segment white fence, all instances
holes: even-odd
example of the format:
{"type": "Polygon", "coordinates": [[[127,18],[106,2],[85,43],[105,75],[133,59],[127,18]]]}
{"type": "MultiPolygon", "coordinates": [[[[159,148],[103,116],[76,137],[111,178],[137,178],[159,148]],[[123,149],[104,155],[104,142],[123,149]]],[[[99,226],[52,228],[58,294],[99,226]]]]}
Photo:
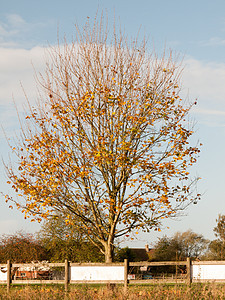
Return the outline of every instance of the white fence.
{"type": "MultiPolygon", "coordinates": [[[[192,261],[188,257],[187,261],[152,262],[131,262],[130,265],[126,259],[123,263],[114,263],[110,264],[96,263],[71,263],[66,260],[65,263],[48,263],[49,270],[56,267],[57,268],[61,267],[62,271],[64,275],[62,279],[58,279],[48,278],[49,279],[42,278],[38,280],[28,279],[19,280],[15,279],[16,270],[23,269],[29,270],[29,268],[34,266],[31,264],[13,264],[9,261],[5,264],[0,266],[0,284],[7,284],[8,290],[12,284],[27,284],[56,283],[60,283],[65,285],[65,290],[67,290],[69,283],[123,283],[126,290],[128,283],[140,283],[140,280],[136,280],[131,276],[129,276],[129,266],[141,268],[149,266],[150,268],[160,266],[186,266],[186,273],[184,277],[180,278],[180,282],[186,282],[187,284],[198,281],[225,281],[225,261],[200,261],[202,262],[192,261]]],[[[144,282],[156,283],[163,282],[165,279],[157,280],[151,276],[144,282]]],[[[178,278],[175,278],[176,282],[179,282],[178,278]]]]}
{"type": "Polygon", "coordinates": [[[0,281],[6,282],[7,280],[7,268],[5,267],[1,267],[0,270],[0,281]]]}
{"type": "Polygon", "coordinates": [[[225,281],[225,262],[223,261],[205,261],[197,262],[193,261],[192,264],[191,269],[191,273],[192,281],[225,281]]]}
{"type": "Polygon", "coordinates": [[[106,281],[115,282],[123,282],[125,278],[124,277],[124,266],[119,266],[121,265],[115,266],[116,265],[108,266],[92,266],[94,265],[86,266],[81,266],[77,265],[75,266],[71,265],[70,270],[70,280],[72,283],[75,282],[97,282],[101,281],[102,282],[106,281]]]}

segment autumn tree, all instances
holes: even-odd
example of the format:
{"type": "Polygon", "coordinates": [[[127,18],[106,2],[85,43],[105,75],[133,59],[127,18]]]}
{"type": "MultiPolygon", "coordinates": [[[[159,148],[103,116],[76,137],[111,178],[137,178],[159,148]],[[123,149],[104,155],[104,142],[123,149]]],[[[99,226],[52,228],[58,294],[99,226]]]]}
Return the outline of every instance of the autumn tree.
{"type": "Polygon", "coordinates": [[[180,98],[180,76],[182,68],[170,52],[159,57],[148,52],[144,40],[140,44],[137,40],[129,42],[122,33],[110,36],[102,23],[95,22],[93,26],[87,24],[82,30],[76,29],[76,39],[71,43],[64,42],[63,46],[52,47],[46,67],[45,74],[40,75],[38,81],[40,92],[36,106],[30,106],[21,129],[21,134],[12,149],[16,157],[16,164],[8,164],[6,168],[9,182],[18,195],[18,199],[6,195],[6,201],[14,201],[19,209],[33,220],[40,220],[58,213],[64,213],[66,223],[71,224],[92,241],[105,256],[106,263],[111,261],[116,237],[128,236],[133,232],[146,231],[160,228],[162,219],[175,216],[189,204],[196,200],[199,196],[191,193],[195,180],[190,180],[189,167],[195,163],[199,151],[197,147],[189,145],[189,140],[193,133],[193,128],[188,124],[187,117],[192,106],[180,98]]]}
{"type": "Polygon", "coordinates": [[[2,235],[0,238],[0,263],[6,263],[9,259],[15,263],[25,263],[33,261],[37,261],[46,260],[47,252],[40,241],[35,237],[35,235],[22,232],[18,232],[14,234],[2,235]]]}

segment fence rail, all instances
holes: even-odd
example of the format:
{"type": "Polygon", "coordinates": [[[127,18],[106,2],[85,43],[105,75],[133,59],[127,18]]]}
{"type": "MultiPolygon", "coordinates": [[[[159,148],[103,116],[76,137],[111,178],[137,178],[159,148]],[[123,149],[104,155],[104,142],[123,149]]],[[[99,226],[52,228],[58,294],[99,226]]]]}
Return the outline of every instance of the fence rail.
{"type": "Polygon", "coordinates": [[[143,262],[130,262],[129,265],[132,266],[170,266],[183,265],[187,265],[187,261],[171,261],[155,262],[149,262],[145,261],[143,262]]]}

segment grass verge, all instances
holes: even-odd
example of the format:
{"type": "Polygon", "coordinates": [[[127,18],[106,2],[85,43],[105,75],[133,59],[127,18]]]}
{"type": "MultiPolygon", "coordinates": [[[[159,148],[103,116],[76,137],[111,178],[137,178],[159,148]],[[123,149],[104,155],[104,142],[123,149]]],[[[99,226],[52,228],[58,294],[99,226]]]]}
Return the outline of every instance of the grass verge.
{"type": "Polygon", "coordinates": [[[42,285],[32,286],[24,285],[12,286],[9,293],[7,295],[6,286],[0,286],[0,299],[27,300],[25,299],[34,300],[54,300],[58,299],[89,300],[93,299],[98,300],[118,299],[119,300],[149,299],[162,300],[178,299],[187,300],[193,299],[200,300],[225,299],[225,284],[217,284],[211,283],[202,284],[193,284],[189,287],[185,285],[170,285],[162,284],[158,285],[134,286],[129,286],[127,293],[124,293],[123,287],[119,286],[107,286],[71,285],[68,293],[64,293],[64,287],[57,285],[42,285]]]}

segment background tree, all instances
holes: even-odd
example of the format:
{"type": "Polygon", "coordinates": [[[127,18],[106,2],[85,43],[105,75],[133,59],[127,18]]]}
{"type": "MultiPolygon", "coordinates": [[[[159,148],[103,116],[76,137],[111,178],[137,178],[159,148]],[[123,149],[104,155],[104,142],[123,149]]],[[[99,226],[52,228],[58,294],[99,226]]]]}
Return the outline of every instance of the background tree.
{"type": "Polygon", "coordinates": [[[197,258],[204,254],[204,253],[207,248],[209,241],[205,239],[202,235],[197,234],[190,230],[182,233],[178,232],[171,237],[165,236],[158,240],[158,241],[154,247],[154,251],[150,259],[155,261],[186,260],[187,257],[193,258],[197,258]]]}
{"type": "Polygon", "coordinates": [[[224,260],[225,258],[225,215],[223,215],[219,214],[218,219],[216,219],[217,225],[213,228],[216,238],[217,236],[217,239],[210,242],[209,247],[208,251],[205,255],[204,259],[211,260],[224,260]]]}
{"type": "Polygon", "coordinates": [[[0,263],[6,263],[9,259],[15,263],[25,263],[33,261],[39,261],[46,260],[47,255],[47,251],[42,245],[40,241],[32,234],[25,233],[21,232],[16,233],[11,235],[2,235],[0,238],[0,263]]]}
{"type": "Polygon", "coordinates": [[[100,253],[98,248],[94,245],[82,234],[78,231],[70,224],[65,224],[65,219],[61,215],[56,217],[45,220],[42,225],[41,229],[38,233],[38,237],[44,248],[46,249],[48,258],[51,262],[56,262],[68,260],[74,262],[98,262],[104,260],[104,256],[100,253]]]}
{"type": "Polygon", "coordinates": [[[153,248],[154,250],[149,257],[150,261],[165,261],[176,260],[176,256],[177,257],[179,256],[177,254],[179,250],[179,254],[181,249],[180,249],[179,245],[175,244],[174,245],[174,241],[171,242],[171,238],[165,236],[161,238],[160,238],[154,246],[153,248]]]}
{"type": "Polygon", "coordinates": [[[224,242],[225,240],[225,215],[223,215],[219,214],[218,219],[216,219],[217,225],[218,226],[214,227],[214,232],[216,237],[220,239],[220,240],[224,242]]]}
{"type": "Polygon", "coordinates": [[[133,262],[135,259],[135,255],[129,247],[123,247],[125,248],[117,249],[115,256],[116,261],[122,262],[125,260],[123,259],[127,259],[131,262],[133,262]]]}
{"type": "Polygon", "coordinates": [[[221,240],[217,239],[212,241],[211,241],[209,245],[208,250],[203,257],[204,260],[224,260],[225,256],[225,246],[223,242],[221,240]]]}
{"type": "Polygon", "coordinates": [[[199,151],[197,147],[189,146],[189,139],[193,132],[186,120],[191,107],[180,98],[179,83],[181,68],[171,54],[158,58],[154,53],[148,54],[145,42],[127,41],[122,33],[113,35],[110,39],[102,21],[91,26],[87,24],[81,32],[77,27],[75,42],[52,48],[45,75],[39,77],[40,95],[36,107],[30,106],[18,140],[12,150],[17,158],[17,165],[10,164],[6,167],[9,183],[18,194],[19,200],[6,195],[6,201],[14,201],[24,214],[39,221],[52,215],[61,213],[66,217],[65,222],[71,224],[92,241],[105,256],[105,262],[112,262],[115,239],[124,236],[129,236],[131,231],[158,229],[163,218],[173,217],[199,197],[191,194],[193,181],[190,181],[188,168],[194,164],[199,151]],[[74,218],[80,222],[73,223],[74,218]]]}

